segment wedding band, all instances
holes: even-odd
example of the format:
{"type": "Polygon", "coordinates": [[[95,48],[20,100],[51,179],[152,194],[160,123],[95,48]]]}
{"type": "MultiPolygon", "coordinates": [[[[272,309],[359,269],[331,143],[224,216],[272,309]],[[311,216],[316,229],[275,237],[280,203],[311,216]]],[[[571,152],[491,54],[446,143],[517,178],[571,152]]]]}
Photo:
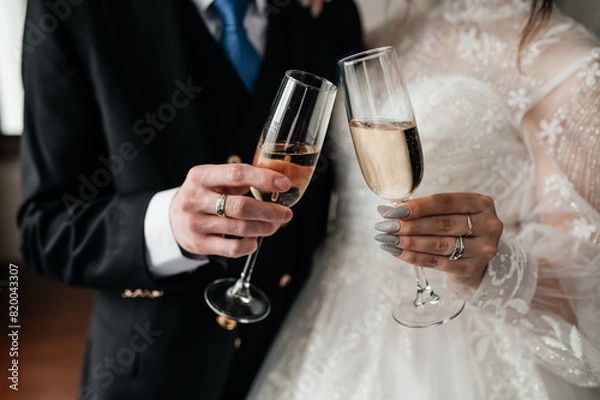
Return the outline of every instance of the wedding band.
{"type": "Polygon", "coordinates": [[[467,237],[470,237],[474,232],[473,225],[470,215],[468,213],[463,215],[466,215],[468,227],[468,232],[463,236],[467,237]]]}
{"type": "Polygon", "coordinates": [[[226,217],[225,212],[225,206],[226,200],[228,196],[227,194],[222,194],[220,195],[219,195],[216,201],[216,214],[221,217],[226,217]]]}
{"type": "Polygon", "coordinates": [[[449,260],[454,261],[460,259],[463,255],[465,247],[464,244],[463,237],[461,236],[457,236],[456,239],[455,246],[452,253],[449,257],[449,260]]]}

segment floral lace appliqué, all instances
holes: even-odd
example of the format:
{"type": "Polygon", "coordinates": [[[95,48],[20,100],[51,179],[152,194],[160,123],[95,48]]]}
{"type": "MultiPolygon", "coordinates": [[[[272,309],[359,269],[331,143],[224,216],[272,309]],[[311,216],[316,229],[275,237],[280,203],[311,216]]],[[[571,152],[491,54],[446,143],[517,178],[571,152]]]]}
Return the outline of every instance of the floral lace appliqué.
{"type": "Polygon", "coordinates": [[[531,102],[531,98],[529,97],[527,89],[523,88],[520,88],[516,90],[510,90],[508,94],[509,98],[506,103],[511,107],[522,111],[526,109],[531,102]]]}
{"type": "Polygon", "coordinates": [[[560,118],[553,118],[551,121],[541,120],[540,125],[540,130],[539,135],[540,139],[544,140],[544,139],[548,140],[549,144],[553,145],[556,143],[558,136],[564,134],[564,129],[561,124],[560,118]]]}
{"type": "Polygon", "coordinates": [[[472,27],[467,30],[459,33],[458,51],[461,58],[464,59],[469,59],[481,48],[481,44],[477,37],[477,33],[476,28],[472,27]]]}
{"type": "Polygon", "coordinates": [[[528,264],[528,258],[524,250],[518,246],[514,235],[506,234],[500,242],[498,254],[489,263],[486,275],[478,291],[472,300],[470,304],[491,314],[502,322],[516,323],[529,311],[529,303],[533,295],[535,284],[531,285],[527,282],[534,282],[537,278],[537,268],[528,264]]]}
{"type": "Polygon", "coordinates": [[[597,227],[588,222],[585,218],[580,218],[572,221],[572,226],[571,233],[575,236],[582,239],[587,240],[591,240],[593,235],[597,232],[597,227]]]}
{"type": "Polygon", "coordinates": [[[596,83],[597,79],[600,79],[600,63],[591,58],[588,62],[583,65],[581,70],[577,73],[577,77],[583,79],[585,83],[588,87],[593,87],[596,83]]]}
{"type": "Polygon", "coordinates": [[[570,200],[573,187],[572,183],[568,181],[565,177],[557,174],[552,174],[545,177],[543,181],[543,194],[548,198],[554,198],[554,206],[558,208],[570,200]],[[550,195],[554,194],[554,196],[550,195]]]}

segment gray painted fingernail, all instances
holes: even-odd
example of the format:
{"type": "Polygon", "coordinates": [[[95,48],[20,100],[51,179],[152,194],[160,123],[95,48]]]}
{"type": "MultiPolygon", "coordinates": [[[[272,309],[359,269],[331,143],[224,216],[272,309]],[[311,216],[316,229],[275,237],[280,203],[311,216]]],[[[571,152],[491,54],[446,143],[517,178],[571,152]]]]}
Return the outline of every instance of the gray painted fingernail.
{"type": "Polygon", "coordinates": [[[375,229],[379,231],[387,233],[391,233],[398,232],[400,229],[400,223],[397,221],[383,221],[375,224],[375,229]]]}
{"type": "Polygon", "coordinates": [[[378,234],[375,236],[375,240],[388,245],[394,245],[394,246],[399,244],[399,237],[395,235],[387,234],[378,234]]]}
{"type": "Polygon", "coordinates": [[[385,205],[378,205],[377,208],[378,213],[383,217],[384,214],[390,210],[394,208],[393,207],[385,205]]]}
{"type": "Polygon", "coordinates": [[[402,249],[397,248],[397,247],[385,244],[381,244],[383,245],[380,245],[380,248],[394,255],[401,255],[402,253],[402,249]]]}
{"type": "Polygon", "coordinates": [[[408,207],[404,206],[400,206],[400,207],[392,209],[383,214],[384,219],[385,218],[403,218],[408,216],[410,211],[408,207]]]}

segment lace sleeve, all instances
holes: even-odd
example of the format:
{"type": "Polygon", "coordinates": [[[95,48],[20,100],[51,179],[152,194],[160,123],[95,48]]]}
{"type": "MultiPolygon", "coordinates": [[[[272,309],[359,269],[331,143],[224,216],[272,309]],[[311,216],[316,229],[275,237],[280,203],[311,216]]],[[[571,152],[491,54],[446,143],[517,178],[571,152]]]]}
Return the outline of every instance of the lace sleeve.
{"type": "Polygon", "coordinates": [[[502,238],[498,254],[490,263],[484,280],[469,304],[492,318],[517,329],[523,345],[541,365],[574,384],[581,386],[600,386],[600,215],[600,66],[600,50],[596,49],[587,55],[573,74],[558,85],[524,117],[523,126],[535,164],[533,197],[537,200],[534,210],[521,218],[520,225],[502,238]]]}
{"type": "MultiPolygon", "coordinates": [[[[574,188],[596,211],[600,210],[600,164],[598,159],[600,154],[600,48],[596,48],[586,55],[574,74],[556,88],[533,109],[525,123],[537,157],[549,159],[555,166],[546,161],[542,170],[545,174],[542,189],[547,190],[552,184],[552,168],[558,172],[562,172],[574,186],[574,188]]],[[[598,234],[596,230],[595,237],[598,243],[598,234]]]]}
{"type": "Polygon", "coordinates": [[[470,304],[488,313],[504,323],[516,324],[527,314],[536,286],[538,275],[537,264],[534,259],[530,259],[525,251],[519,247],[517,238],[510,234],[504,236],[500,242],[497,256],[490,261],[483,281],[470,304]]]}

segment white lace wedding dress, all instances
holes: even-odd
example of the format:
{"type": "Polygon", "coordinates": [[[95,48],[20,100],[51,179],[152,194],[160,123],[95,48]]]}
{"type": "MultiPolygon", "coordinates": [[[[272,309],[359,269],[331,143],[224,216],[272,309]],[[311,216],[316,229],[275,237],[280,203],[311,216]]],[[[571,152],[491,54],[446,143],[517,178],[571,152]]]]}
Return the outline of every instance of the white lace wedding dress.
{"type": "MultiPolygon", "coordinates": [[[[492,195],[505,228],[498,255],[491,261],[478,292],[465,294],[469,299],[467,309],[455,320],[442,326],[424,329],[408,329],[394,322],[390,313],[399,295],[416,290],[413,268],[377,248],[373,224],[381,220],[375,206],[386,203],[371,193],[362,179],[353,151],[342,105],[336,108],[332,131],[334,146],[327,151],[338,165],[339,201],[330,237],[315,260],[314,272],[273,347],[249,397],[257,400],[279,399],[487,399],[600,399],[600,368],[600,84],[600,48],[596,40],[570,20],[556,12],[540,36],[522,51],[520,72],[515,68],[522,17],[528,13],[529,1],[493,0],[450,0],[420,14],[414,9],[409,18],[384,31],[371,45],[395,44],[400,55],[418,123],[425,158],[424,181],[415,196],[448,191],[472,191],[492,195]]],[[[427,270],[434,287],[446,284],[437,271],[427,270]]]]}

